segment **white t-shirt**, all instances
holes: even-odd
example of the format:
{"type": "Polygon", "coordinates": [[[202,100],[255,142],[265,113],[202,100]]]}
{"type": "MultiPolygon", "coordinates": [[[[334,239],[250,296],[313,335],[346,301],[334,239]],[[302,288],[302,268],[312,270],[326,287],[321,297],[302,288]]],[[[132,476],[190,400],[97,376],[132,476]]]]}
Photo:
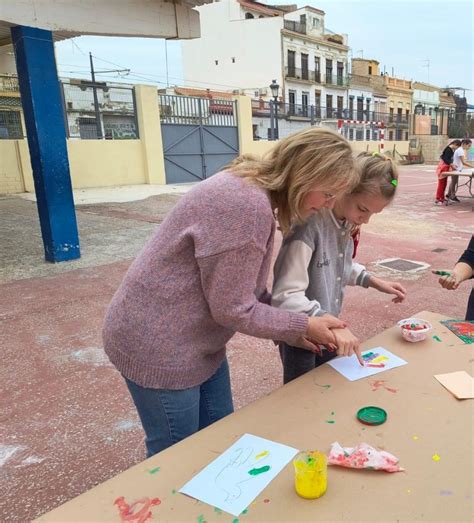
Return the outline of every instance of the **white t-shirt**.
{"type": "Polygon", "coordinates": [[[461,172],[463,168],[462,158],[465,156],[464,150],[462,147],[458,147],[454,153],[453,160],[453,164],[454,170],[461,172]]]}

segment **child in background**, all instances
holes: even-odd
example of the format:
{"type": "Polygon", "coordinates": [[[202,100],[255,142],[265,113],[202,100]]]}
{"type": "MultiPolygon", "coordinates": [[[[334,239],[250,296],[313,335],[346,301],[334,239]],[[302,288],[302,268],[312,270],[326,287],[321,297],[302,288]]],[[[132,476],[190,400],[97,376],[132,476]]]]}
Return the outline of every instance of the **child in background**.
{"type": "Polygon", "coordinates": [[[436,172],[438,179],[438,184],[436,194],[435,204],[443,204],[447,205],[448,201],[445,197],[445,193],[448,177],[448,173],[453,170],[452,164],[455,151],[461,146],[461,140],[452,140],[443,151],[440,157],[440,160],[436,172]]]}
{"type": "MultiPolygon", "coordinates": [[[[382,292],[394,295],[393,302],[398,303],[404,301],[406,290],[399,283],[385,281],[368,273],[363,266],[352,260],[354,244],[351,234],[354,229],[369,221],[372,215],[381,212],[395,196],[398,180],[397,169],[391,160],[377,153],[372,154],[362,153],[356,160],[361,176],[360,184],[351,193],[336,200],[333,209],[325,208],[310,218],[305,224],[295,227],[290,235],[285,239],[275,264],[272,304],[289,311],[306,313],[310,316],[340,315],[345,285],[359,285],[366,288],[372,287],[382,292]]],[[[358,340],[347,328],[333,329],[335,344],[329,344],[318,354],[295,348],[286,343],[280,342],[280,352],[283,364],[285,384],[333,358],[337,355],[351,355],[354,346],[358,346],[358,340]]]]}
{"type": "MultiPolygon", "coordinates": [[[[474,166],[472,163],[466,161],[465,157],[467,152],[470,148],[473,142],[469,139],[463,139],[461,142],[461,146],[454,152],[453,161],[453,170],[458,172],[462,172],[464,166],[466,167],[473,168],[474,166]]],[[[461,201],[457,198],[456,194],[458,183],[459,176],[455,175],[452,175],[450,184],[447,195],[448,199],[455,202],[461,201]]]]}

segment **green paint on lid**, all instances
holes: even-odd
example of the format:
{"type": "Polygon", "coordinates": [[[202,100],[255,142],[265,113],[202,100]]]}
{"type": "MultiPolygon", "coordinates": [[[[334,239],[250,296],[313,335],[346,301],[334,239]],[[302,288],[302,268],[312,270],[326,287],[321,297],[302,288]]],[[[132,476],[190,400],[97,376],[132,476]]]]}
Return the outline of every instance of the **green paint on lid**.
{"type": "Polygon", "coordinates": [[[386,421],[387,417],[386,411],[378,407],[372,406],[368,406],[360,409],[357,413],[357,419],[361,422],[368,425],[378,425],[382,424],[386,421]]]}
{"type": "Polygon", "coordinates": [[[242,514],[247,514],[248,512],[248,508],[247,508],[243,510],[242,514]]]}
{"type": "Polygon", "coordinates": [[[217,507],[215,507],[214,510],[217,514],[222,514],[222,510],[217,507]]]}
{"type": "Polygon", "coordinates": [[[433,338],[434,339],[439,342],[441,342],[441,339],[436,335],[434,335],[433,338]]]}
{"type": "Polygon", "coordinates": [[[203,515],[199,515],[197,519],[197,522],[200,523],[206,523],[206,522],[203,515]]]}
{"type": "Polygon", "coordinates": [[[335,424],[335,421],[333,420],[326,420],[326,423],[331,424],[335,424]]]}
{"type": "Polygon", "coordinates": [[[172,494],[176,494],[177,491],[174,489],[172,489],[172,494]]]}
{"type": "Polygon", "coordinates": [[[156,468],[149,470],[150,475],[151,474],[154,474],[158,472],[160,469],[160,467],[156,467],[156,468]]]}

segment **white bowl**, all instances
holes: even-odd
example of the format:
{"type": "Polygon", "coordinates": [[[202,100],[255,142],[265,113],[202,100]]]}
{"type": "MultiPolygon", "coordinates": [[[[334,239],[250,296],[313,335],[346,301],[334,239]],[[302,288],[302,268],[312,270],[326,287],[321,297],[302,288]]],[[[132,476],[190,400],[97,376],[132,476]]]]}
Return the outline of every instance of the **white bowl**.
{"type": "Polygon", "coordinates": [[[408,318],[398,322],[402,335],[404,339],[410,342],[416,342],[425,340],[428,334],[433,328],[431,324],[427,321],[419,318],[408,318]],[[420,326],[424,328],[419,329],[420,326]]]}

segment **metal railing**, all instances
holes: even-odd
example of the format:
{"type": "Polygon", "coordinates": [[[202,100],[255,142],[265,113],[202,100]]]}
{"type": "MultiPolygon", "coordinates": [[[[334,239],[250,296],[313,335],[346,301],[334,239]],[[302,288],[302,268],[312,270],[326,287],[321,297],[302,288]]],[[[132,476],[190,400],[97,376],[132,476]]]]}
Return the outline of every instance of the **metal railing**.
{"type": "Polygon", "coordinates": [[[286,20],[284,20],[284,29],[302,34],[306,34],[306,24],[301,23],[296,21],[286,20]]]}
{"type": "Polygon", "coordinates": [[[12,110],[0,110],[0,139],[21,139],[24,137],[21,119],[21,112],[12,110]]]}
{"type": "Polygon", "coordinates": [[[285,77],[290,79],[303,80],[315,83],[322,83],[327,85],[345,87],[349,86],[349,79],[347,76],[333,75],[323,75],[319,72],[303,68],[299,68],[290,66],[285,66],[285,77]]]}
{"type": "Polygon", "coordinates": [[[16,76],[3,74],[1,75],[0,76],[0,92],[9,92],[7,93],[15,92],[19,92],[19,88],[18,79],[16,76]]]}
{"type": "Polygon", "coordinates": [[[139,138],[134,88],[128,87],[123,87],[116,84],[94,83],[87,81],[61,81],[61,91],[63,98],[66,131],[68,138],[121,140],[139,138]],[[94,99],[94,89],[96,90],[97,104],[94,99]]]}
{"type": "Polygon", "coordinates": [[[185,125],[229,126],[237,126],[237,102],[231,99],[204,98],[172,95],[163,95],[159,94],[158,97],[160,108],[160,117],[161,123],[185,125]]]}

